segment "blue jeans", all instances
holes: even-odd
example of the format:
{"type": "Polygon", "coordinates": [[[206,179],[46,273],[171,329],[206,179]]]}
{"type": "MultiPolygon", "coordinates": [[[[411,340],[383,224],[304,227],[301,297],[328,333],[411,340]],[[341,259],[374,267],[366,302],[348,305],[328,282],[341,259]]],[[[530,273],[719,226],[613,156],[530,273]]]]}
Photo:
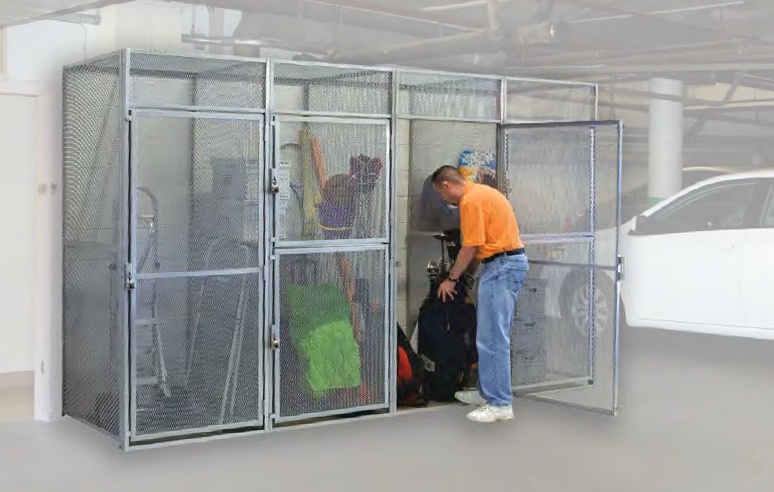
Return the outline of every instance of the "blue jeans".
{"type": "Polygon", "coordinates": [[[477,321],[478,377],[478,388],[483,399],[492,406],[502,406],[511,404],[512,398],[511,371],[511,347],[510,343],[513,319],[515,312],[517,299],[529,269],[527,255],[501,256],[488,263],[482,264],[478,282],[477,321]]]}

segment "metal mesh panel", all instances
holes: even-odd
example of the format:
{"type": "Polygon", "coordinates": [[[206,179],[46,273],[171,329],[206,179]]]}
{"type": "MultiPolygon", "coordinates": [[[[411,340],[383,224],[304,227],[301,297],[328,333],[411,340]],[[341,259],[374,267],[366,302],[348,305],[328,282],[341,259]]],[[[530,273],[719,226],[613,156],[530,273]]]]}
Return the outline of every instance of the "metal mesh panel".
{"type": "Polygon", "coordinates": [[[591,269],[588,265],[591,252],[591,242],[568,242],[528,243],[527,248],[531,264],[528,279],[520,295],[514,325],[512,348],[514,385],[530,385],[572,380],[586,381],[591,375],[590,356],[593,347],[590,339],[588,294],[591,280],[591,269]]]}
{"type": "Polygon", "coordinates": [[[385,124],[370,123],[294,122],[282,120],[279,124],[279,152],[277,156],[279,195],[277,202],[276,235],[282,241],[382,239],[387,238],[387,180],[389,175],[388,128],[385,124]]]}
{"type": "MultiPolygon", "coordinates": [[[[540,270],[540,280],[531,283],[546,285],[545,314],[542,329],[529,326],[514,330],[513,379],[517,392],[531,393],[545,399],[607,411],[614,410],[615,364],[616,353],[614,345],[616,330],[614,321],[617,305],[613,273],[605,270],[593,270],[589,267],[570,267],[562,265],[544,265],[540,270]],[[591,292],[595,293],[591,303],[591,292]]],[[[519,303],[528,304],[529,293],[526,285],[519,303]]]]}
{"type": "Polygon", "coordinates": [[[130,59],[131,91],[130,100],[133,104],[154,106],[173,105],[195,106],[226,109],[261,109],[265,107],[265,64],[257,61],[143,53],[131,52],[130,59]]]}
{"type": "Polygon", "coordinates": [[[402,116],[478,120],[500,120],[501,79],[459,75],[453,75],[400,71],[399,75],[398,114],[402,116]]]}
{"type": "Polygon", "coordinates": [[[237,272],[244,269],[257,269],[261,263],[261,244],[263,224],[260,210],[263,120],[244,117],[180,117],[170,113],[145,113],[133,121],[137,223],[135,260],[140,281],[134,298],[135,322],[132,333],[133,425],[135,438],[148,438],[240,423],[256,424],[262,414],[261,296],[258,274],[237,272]],[[189,272],[211,272],[208,276],[189,278],[189,272]]]}
{"type": "Polygon", "coordinates": [[[615,124],[607,123],[595,125],[593,129],[594,149],[594,218],[595,240],[597,244],[597,251],[600,255],[597,263],[610,265],[617,253],[614,230],[618,225],[619,205],[620,195],[622,191],[619,184],[619,127],[615,124]]]}
{"type": "MultiPolygon", "coordinates": [[[[262,122],[251,120],[199,119],[172,117],[144,117],[135,119],[133,128],[136,145],[136,154],[137,267],[138,273],[197,271],[208,269],[205,264],[207,249],[214,239],[226,237],[241,240],[257,240],[262,229],[260,213],[260,173],[262,150],[262,122]]],[[[245,266],[238,257],[222,268],[244,268],[257,266],[258,257],[245,266]]]]}
{"type": "Polygon", "coordinates": [[[239,275],[217,276],[140,281],[137,290],[137,321],[132,334],[135,395],[134,430],[137,437],[145,437],[177,431],[188,431],[239,423],[255,423],[261,419],[263,406],[261,384],[263,374],[260,351],[261,343],[259,306],[261,302],[260,278],[257,274],[239,275]]]}
{"type": "MultiPolygon", "coordinates": [[[[594,173],[589,178],[593,184],[593,207],[582,209],[584,218],[595,225],[592,232],[584,234],[560,234],[550,239],[530,241],[527,247],[531,263],[530,283],[545,292],[543,300],[527,285],[519,302],[522,310],[541,313],[528,323],[516,324],[514,332],[514,383],[521,386],[520,391],[531,392],[543,399],[610,412],[616,409],[617,375],[618,294],[616,287],[619,176],[620,170],[619,144],[620,132],[617,124],[596,123],[579,125],[585,128],[593,145],[594,173]]],[[[556,195],[561,196],[564,189],[556,189],[556,195]]]]}
{"type": "Polygon", "coordinates": [[[562,121],[584,121],[596,119],[596,93],[593,85],[581,85],[561,84],[544,81],[528,81],[517,79],[507,79],[507,106],[506,117],[509,122],[562,121]]]}
{"type": "Polygon", "coordinates": [[[63,209],[63,342],[64,348],[63,405],[65,414],[88,422],[117,436],[118,431],[118,374],[121,358],[116,354],[120,339],[119,306],[116,288],[119,281],[120,214],[119,209],[121,174],[120,158],[121,140],[121,94],[118,56],[67,69],[63,76],[63,209]]]}
{"type": "Polygon", "coordinates": [[[365,251],[326,253],[282,254],[279,260],[279,330],[280,346],[277,359],[276,403],[280,421],[327,416],[386,405],[386,364],[387,330],[385,324],[386,295],[385,288],[386,268],[385,249],[365,251]]]}
{"type": "Polygon", "coordinates": [[[587,125],[573,126],[559,126],[519,127],[506,130],[507,160],[507,178],[508,197],[516,212],[522,234],[551,234],[571,232],[589,232],[591,228],[589,211],[592,189],[592,146],[591,131],[587,125]]]}
{"type": "Polygon", "coordinates": [[[324,114],[344,114],[387,115],[391,113],[392,74],[390,71],[353,67],[345,67],[311,64],[278,63],[274,64],[274,93],[275,111],[280,112],[308,112],[324,114]]]}

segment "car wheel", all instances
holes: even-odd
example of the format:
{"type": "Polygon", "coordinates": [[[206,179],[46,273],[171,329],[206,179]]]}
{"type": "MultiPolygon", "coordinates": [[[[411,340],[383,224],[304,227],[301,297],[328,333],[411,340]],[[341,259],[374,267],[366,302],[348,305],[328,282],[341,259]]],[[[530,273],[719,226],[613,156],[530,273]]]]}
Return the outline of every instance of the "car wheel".
{"type": "MultiPolygon", "coordinates": [[[[589,335],[590,290],[585,276],[579,276],[569,279],[562,291],[562,315],[575,329],[585,337],[589,335]]],[[[596,276],[594,292],[594,306],[595,336],[598,337],[611,328],[614,321],[615,307],[613,296],[613,285],[607,277],[596,276]]]]}

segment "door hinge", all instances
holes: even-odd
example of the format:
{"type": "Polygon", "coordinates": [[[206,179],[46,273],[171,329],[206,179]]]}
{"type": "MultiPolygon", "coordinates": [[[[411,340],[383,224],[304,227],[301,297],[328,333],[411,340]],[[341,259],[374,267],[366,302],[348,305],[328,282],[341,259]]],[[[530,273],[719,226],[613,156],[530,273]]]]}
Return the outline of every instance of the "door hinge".
{"type": "Polygon", "coordinates": [[[623,257],[619,255],[616,260],[616,280],[619,281],[623,280],[624,276],[624,261],[623,257]]]}
{"type": "Polygon", "coordinates": [[[136,286],[134,267],[133,263],[126,263],[124,267],[124,272],[125,286],[126,290],[135,290],[136,286]]]}

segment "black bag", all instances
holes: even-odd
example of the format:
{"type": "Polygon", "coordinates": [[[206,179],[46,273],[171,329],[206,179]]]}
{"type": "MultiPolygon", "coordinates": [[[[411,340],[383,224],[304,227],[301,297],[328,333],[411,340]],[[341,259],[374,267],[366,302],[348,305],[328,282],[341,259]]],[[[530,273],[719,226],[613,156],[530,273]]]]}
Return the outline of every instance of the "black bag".
{"type": "Polygon", "coordinates": [[[424,364],[423,371],[423,388],[425,396],[431,400],[441,402],[453,401],[455,393],[465,388],[471,381],[472,371],[478,360],[476,345],[476,307],[467,301],[465,282],[458,283],[454,299],[441,300],[436,293],[443,278],[433,282],[420,310],[418,324],[418,353],[424,364]]]}
{"type": "Polygon", "coordinates": [[[397,332],[397,405],[404,407],[421,407],[426,406],[427,400],[424,396],[422,387],[423,379],[423,365],[422,361],[418,355],[413,349],[409,341],[402,328],[398,324],[397,332]]]}

